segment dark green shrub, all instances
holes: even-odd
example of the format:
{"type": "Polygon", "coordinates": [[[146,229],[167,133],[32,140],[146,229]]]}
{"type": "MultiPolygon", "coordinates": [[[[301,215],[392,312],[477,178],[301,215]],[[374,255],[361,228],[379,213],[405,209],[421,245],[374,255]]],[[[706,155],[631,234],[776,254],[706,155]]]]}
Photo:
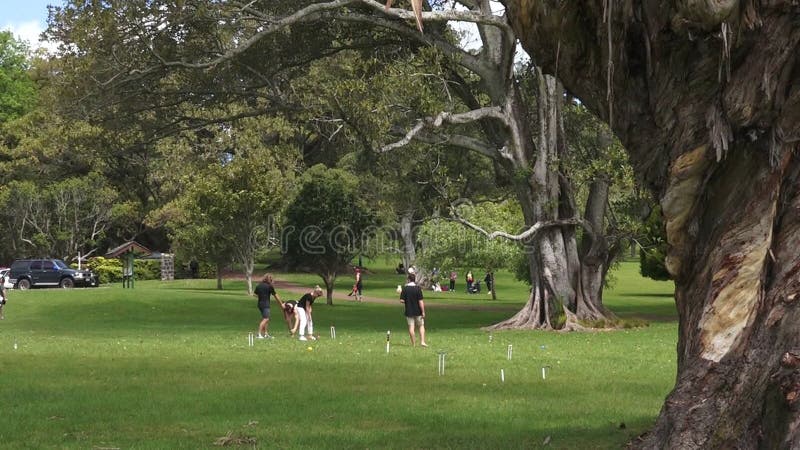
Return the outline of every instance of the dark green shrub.
{"type": "Polygon", "coordinates": [[[665,266],[665,261],[668,245],[666,239],[665,227],[662,218],[660,208],[656,208],[647,219],[644,228],[645,235],[641,242],[640,255],[640,272],[642,276],[657,280],[669,280],[671,277],[665,266]]]}
{"type": "MultiPolygon", "coordinates": [[[[98,275],[101,284],[120,282],[122,281],[122,261],[117,258],[94,257],[87,261],[86,266],[98,275]]],[[[134,274],[136,280],[145,280],[160,279],[161,277],[159,260],[134,260],[134,274]]]]}

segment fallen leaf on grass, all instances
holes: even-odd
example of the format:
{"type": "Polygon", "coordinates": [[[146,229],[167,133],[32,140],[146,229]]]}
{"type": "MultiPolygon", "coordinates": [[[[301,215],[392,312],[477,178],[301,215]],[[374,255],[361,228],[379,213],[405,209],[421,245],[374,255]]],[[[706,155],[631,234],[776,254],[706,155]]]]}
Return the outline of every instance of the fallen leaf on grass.
{"type": "Polygon", "coordinates": [[[258,442],[255,438],[247,436],[235,436],[232,432],[228,432],[226,436],[221,437],[215,440],[214,445],[217,446],[229,446],[250,445],[250,444],[254,445],[258,442]]]}

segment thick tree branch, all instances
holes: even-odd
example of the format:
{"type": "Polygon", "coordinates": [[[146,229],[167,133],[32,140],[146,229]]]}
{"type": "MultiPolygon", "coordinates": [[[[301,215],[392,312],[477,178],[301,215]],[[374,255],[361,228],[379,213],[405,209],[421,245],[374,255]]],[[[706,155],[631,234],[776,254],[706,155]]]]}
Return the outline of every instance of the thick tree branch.
{"type": "MultiPolygon", "coordinates": [[[[339,11],[346,7],[363,5],[390,17],[406,20],[416,20],[413,12],[402,9],[392,8],[386,9],[384,5],[373,0],[335,0],[324,3],[315,3],[299,10],[290,15],[277,20],[268,14],[252,9],[248,9],[260,20],[264,21],[263,28],[240,44],[209,60],[197,62],[179,61],[166,61],[158,54],[154,56],[161,62],[160,66],[196,69],[203,69],[213,67],[230,60],[241,54],[266,36],[276,33],[296,24],[309,22],[321,19],[326,12],[339,11]]],[[[470,11],[463,11],[449,10],[447,11],[430,11],[421,13],[423,20],[430,21],[459,21],[486,24],[496,26],[510,33],[510,27],[505,18],[489,15],[476,14],[470,11]]],[[[151,72],[155,67],[142,70],[131,70],[130,74],[151,72]]],[[[369,21],[367,16],[361,16],[361,21],[369,21]]],[[[360,15],[352,13],[354,17],[360,15]]],[[[339,18],[346,18],[340,15],[339,18]]]]}
{"type": "Polygon", "coordinates": [[[523,232],[515,235],[502,231],[498,231],[488,232],[479,226],[464,219],[459,216],[446,219],[459,223],[484,235],[490,240],[500,237],[513,241],[525,241],[534,237],[540,232],[548,228],[555,227],[580,225],[594,238],[594,231],[589,223],[578,217],[548,221],[538,222],[533,225],[523,232]]]}
{"type": "Polygon", "coordinates": [[[347,22],[362,23],[396,32],[406,38],[438,49],[459,65],[478,75],[482,78],[486,78],[497,70],[494,66],[474,55],[456,46],[442,36],[430,33],[422,34],[410,27],[402,23],[374,16],[349,13],[330,13],[327,17],[347,22]]]}
{"type": "Polygon", "coordinates": [[[444,123],[453,124],[461,124],[474,122],[486,118],[493,118],[498,119],[505,123],[506,118],[500,107],[487,107],[456,114],[446,112],[441,112],[437,116],[420,119],[416,125],[409,130],[401,140],[384,146],[379,149],[379,153],[384,153],[404,146],[408,144],[427,127],[437,128],[442,126],[444,123]]]}
{"type": "MultiPolygon", "coordinates": [[[[448,10],[444,11],[425,11],[421,12],[421,16],[424,21],[429,21],[433,22],[440,21],[459,21],[490,25],[497,27],[503,30],[511,31],[509,26],[505,19],[497,16],[482,15],[469,11],[448,10]]],[[[373,0],[361,0],[362,3],[376,9],[384,10],[389,15],[408,20],[416,20],[415,12],[402,9],[391,8],[387,10],[384,6],[373,0]]]]}
{"type": "MultiPolygon", "coordinates": [[[[490,158],[495,159],[501,156],[506,156],[502,149],[499,149],[492,145],[480,139],[469,136],[456,134],[432,133],[428,133],[423,130],[416,134],[413,139],[417,141],[430,144],[445,145],[462,148],[468,150],[481,154],[490,158]]],[[[397,134],[404,135],[401,132],[397,134]]]]}

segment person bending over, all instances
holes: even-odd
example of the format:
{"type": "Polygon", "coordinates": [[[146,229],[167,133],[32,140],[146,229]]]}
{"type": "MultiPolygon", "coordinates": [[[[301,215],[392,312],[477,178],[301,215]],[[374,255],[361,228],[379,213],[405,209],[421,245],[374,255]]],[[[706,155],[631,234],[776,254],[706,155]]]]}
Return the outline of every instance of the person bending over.
{"type": "Polygon", "coordinates": [[[316,338],[313,334],[313,318],[312,313],[314,300],[321,296],[323,291],[319,285],[317,285],[310,291],[302,296],[297,303],[297,315],[299,319],[299,340],[304,341],[308,339],[316,340],[316,338]]]}

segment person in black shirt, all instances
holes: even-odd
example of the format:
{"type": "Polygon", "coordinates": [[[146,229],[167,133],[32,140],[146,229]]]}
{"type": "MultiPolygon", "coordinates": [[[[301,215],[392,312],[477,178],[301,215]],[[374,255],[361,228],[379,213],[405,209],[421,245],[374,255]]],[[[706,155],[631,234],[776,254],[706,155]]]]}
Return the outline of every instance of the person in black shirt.
{"type": "Polygon", "coordinates": [[[405,314],[412,346],[415,346],[415,326],[419,328],[421,347],[428,347],[425,338],[425,328],[424,324],[425,312],[422,289],[415,284],[415,274],[411,272],[408,276],[408,283],[402,287],[400,295],[400,302],[405,305],[405,314]]]}
{"type": "Polygon", "coordinates": [[[5,277],[0,277],[0,320],[4,319],[4,307],[7,301],[7,291],[5,287],[5,277]]]}
{"type": "Polygon", "coordinates": [[[262,317],[258,330],[258,339],[271,338],[273,337],[268,334],[268,326],[270,318],[270,296],[274,297],[283,310],[284,304],[276,292],[272,285],[273,279],[271,274],[265,274],[261,281],[256,287],[254,292],[258,299],[257,305],[262,317]]]}
{"type": "Polygon", "coordinates": [[[320,297],[323,292],[321,287],[318,285],[307,293],[303,295],[297,303],[297,315],[299,319],[299,340],[304,341],[308,338],[314,340],[317,338],[313,335],[313,327],[312,306],[316,298],[320,297]],[[306,336],[306,328],[307,326],[308,332],[306,336]]]}

